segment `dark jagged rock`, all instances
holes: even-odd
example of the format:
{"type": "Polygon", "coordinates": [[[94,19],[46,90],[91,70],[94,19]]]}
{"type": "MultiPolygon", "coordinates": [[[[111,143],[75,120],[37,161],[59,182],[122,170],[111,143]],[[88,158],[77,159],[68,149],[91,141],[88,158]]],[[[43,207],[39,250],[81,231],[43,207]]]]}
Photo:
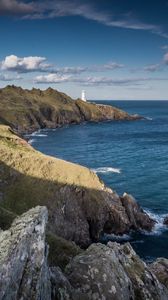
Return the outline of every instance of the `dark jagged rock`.
{"type": "Polygon", "coordinates": [[[5,88],[0,89],[0,123],[3,124],[8,125],[17,130],[17,132],[23,134],[23,133],[32,132],[41,128],[54,128],[68,124],[78,124],[84,121],[93,121],[116,120],[135,120],[140,118],[138,115],[131,115],[121,110],[108,105],[97,105],[93,103],[87,103],[79,99],[78,100],[74,100],[65,94],[51,88],[44,91],[34,88],[31,90],[25,90],[19,87],[13,86],[8,86],[5,88]]]}
{"type": "Polygon", "coordinates": [[[168,226],[168,217],[167,215],[164,219],[163,224],[168,226]]]}
{"type": "Polygon", "coordinates": [[[0,232],[0,300],[10,300],[21,299],[25,300],[29,299],[34,300],[51,300],[51,295],[50,272],[47,263],[47,255],[45,243],[45,230],[47,219],[47,210],[43,207],[36,207],[15,220],[9,230],[7,231],[0,232]]]}
{"type": "Polygon", "coordinates": [[[128,193],[124,193],[124,195],[120,198],[123,206],[124,206],[125,209],[130,222],[132,225],[132,229],[136,230],[139,229],[145,230],[150,232],[156,223],[156,221],[151,219],[148,215],[148,214],[144,212],[144,211],[136,201],[134,197],[131,195],[126,194],[128,193]]]}

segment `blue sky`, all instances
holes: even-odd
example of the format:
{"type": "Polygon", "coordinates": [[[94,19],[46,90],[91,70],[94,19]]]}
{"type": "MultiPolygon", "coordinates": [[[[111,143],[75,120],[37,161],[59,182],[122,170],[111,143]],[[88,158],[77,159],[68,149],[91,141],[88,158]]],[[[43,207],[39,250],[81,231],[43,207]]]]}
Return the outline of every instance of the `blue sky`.
{"type": "Polygon", "coordinates": [[[79,97],[82,89],[86,90],[87,98],[92,99],[168,99],[168,0],[143,1],[131,0],[98,0],[94,1],[74,0],[69,1],[65,0],[43,0],[36,1],[0,0],[0,88],[12,83],[27,88],[35,87],[44,89],[50,86],[66,93],[75,98],[79,97]]]}

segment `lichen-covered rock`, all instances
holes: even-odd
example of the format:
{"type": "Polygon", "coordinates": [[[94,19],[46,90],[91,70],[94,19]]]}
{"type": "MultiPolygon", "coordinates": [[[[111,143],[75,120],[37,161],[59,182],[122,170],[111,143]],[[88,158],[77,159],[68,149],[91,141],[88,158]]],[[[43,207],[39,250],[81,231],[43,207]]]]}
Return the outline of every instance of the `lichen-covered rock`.
{"type": "Polygon", "coordinates": [[[158,258],[157,260],[150,265],[150,269],[156,276],[160,282],[168,288],[168,259],[164,258],[158,258]]]}
{"type": "Polygon", "coordinates": [[[66,269],[66,275],[72,287],[79,292],[89,300],[103,299],[104,300],[145,300],[149,299],[154,300],[164,300],[168,299],[168,291],[166,287],[160,283],[154,274],[150,270],[148,266],[138,257],[129,244],[121,245],[109,242],[107,246],[100,244],[93,244],[83,253],[75,257],[66,269]]]}
{"type": "Polygon", "coordinates": [[[50,278],[50,274],[47,262],[47,251],[45,243],[45,230],[47,219],[47,211],[45,207],[36,207],[24,214],[19,218],[15,219],[10,229],[6,231],[0,232],[0,300],[13,300],[17,299],[28,300],[28,299],[35,300],[51,300],[50,278]]]}

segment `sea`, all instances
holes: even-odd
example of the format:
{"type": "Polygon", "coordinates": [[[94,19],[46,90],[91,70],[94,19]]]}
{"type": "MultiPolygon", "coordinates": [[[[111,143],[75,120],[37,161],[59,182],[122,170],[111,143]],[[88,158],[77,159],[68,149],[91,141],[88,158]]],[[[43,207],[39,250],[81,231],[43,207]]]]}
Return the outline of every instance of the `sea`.
{"type": "Polygon", "coordinates": [[[163,224],[163,219],[168,213],[168,101],[94,101],[93,102],[111,105],[122,109],[132,114],[135,113],[145,117],[145,119],[134,121],[113,121],[93,123],[93,122],[67,126],[57,129],[47,129],[38,131],[29,136],[29,142],[35,148],[46,154],[86,166],[90,168],[104,181],[106,185],[117,191],[117,193],[121,195],[125,192],[133,195],[147,213],[157,220],[157,224],[151,233],[142,232],[138,233],[133,232],[128,235],[124,235],[120,237],[109,235],[104,238],[107,240],[116,240],[121,243],[129,241],[139,256],[149,262],[159,257],[168,257],[168,229],[163,224]]]}

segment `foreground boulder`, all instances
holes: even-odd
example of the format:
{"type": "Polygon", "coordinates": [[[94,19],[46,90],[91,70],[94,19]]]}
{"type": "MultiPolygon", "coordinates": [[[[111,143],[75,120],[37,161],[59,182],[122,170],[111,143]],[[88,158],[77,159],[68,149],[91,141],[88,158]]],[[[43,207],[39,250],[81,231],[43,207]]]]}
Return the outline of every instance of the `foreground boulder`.
{"type": "MultiPolygon", "coordinates": [[[[87,168],[55,158],[45,155],[35,150],[25,141],[19,137],[7,126],[0,126],[0,176],[1,180],[0,187],[1,200],[0,205],[6,211],[19,215],[31,208],[37,205],[43,205],[47,206],[49,214],[49,220],[48,227],[50,232],[59,236],[65,239],[73,241],[80,246],[87,247],[91,242],[98,241],[103,232],[107,233],[122,234],[127,233],[130,229],[141,230],[151,230],[155,223],[139,206],[133,198],[126,194],[121,197],[114,191],[106,187],[96,174],[87,168]]],[[[6,224],[9,224],[6,214],[6,224]]]]}
{"type": "Polygon", "coordinates": [[[21,299],[25,300],[29,299],[34,300],[36,299],[47,300],[51,299],[50,280],[50,273],[47,264],[47,251],[45,243],[45,230],[47,219],[47,209],[43,207],[36,207],[15,220],[9,230],[0,232],[0,299],[7,300],[21,299]]]}
{"type": "Polygon", "coordinates": [[[168,299],[168,290],[165,285],[161,283],[150,269],[135,253],[129,243],[122,245],[109,242],[107,246],[100,244],[93,244],[82,254],[75,257],[66,269],[66,276],[74,290],[81,294],[79,298],[72,298],[75,299],[84,299],[91,300],[95,299],[112,300],[144,300],[148,299],[155,300],[164,300],[168,299]]]}
{"type": "Polygon", "coordinates": [[[168,259],[164,258],[159,258],[154,262],[150,265],[150,267],[151,271],[155,274],[159,281],[163,284],[168,288],[168,259]]]}

